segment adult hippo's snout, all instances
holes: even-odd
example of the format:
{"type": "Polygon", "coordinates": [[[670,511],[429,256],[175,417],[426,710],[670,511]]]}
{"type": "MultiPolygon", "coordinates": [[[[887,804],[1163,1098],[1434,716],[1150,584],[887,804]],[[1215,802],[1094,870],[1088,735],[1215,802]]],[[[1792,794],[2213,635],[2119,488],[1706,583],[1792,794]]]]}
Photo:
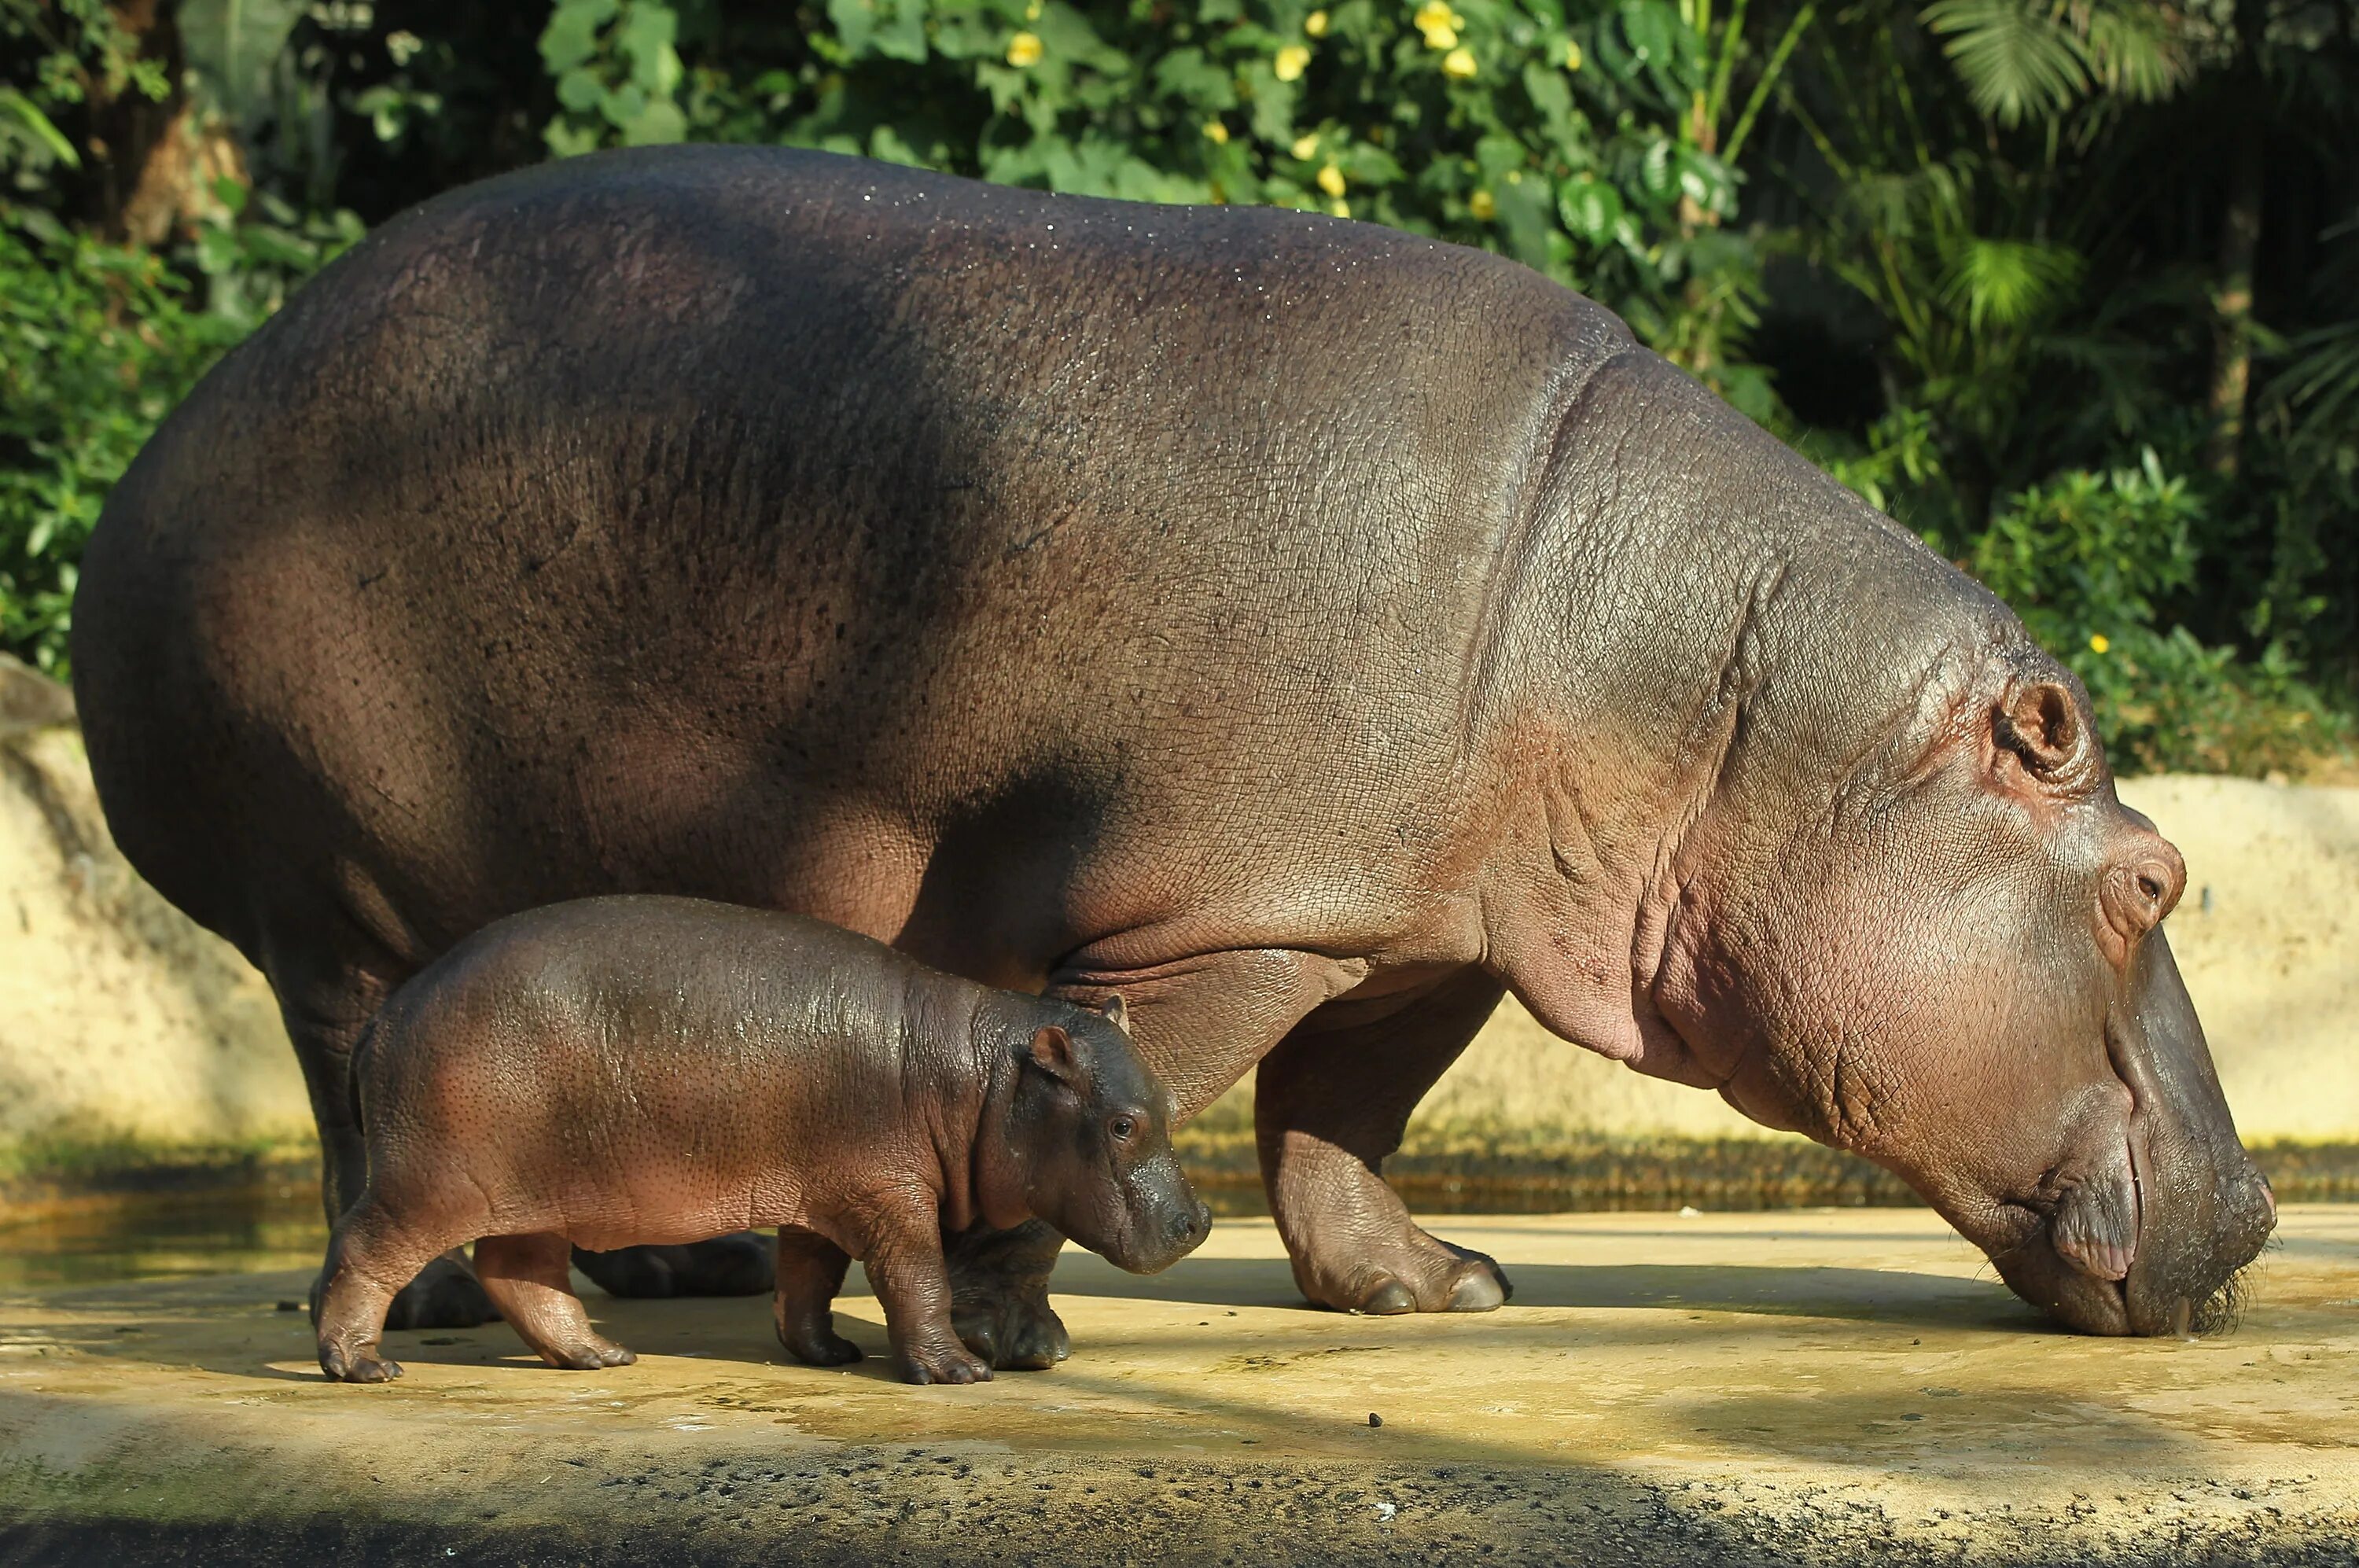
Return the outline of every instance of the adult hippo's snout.
{"type": "Polygon", "coordinates": [[[2234,1307],[2236,1275],[2258,1255],[2274,1227],[2277,1208],[2268,1183],[2243,1147],[2220,1089],[2203,1031],[2161,932],[2141,942],[2130,968],[2127,1002],[2106,1031],[2114,1069],[2129,1090],[2133,1104],[2124,1151],[2131,1198],[2123,1269],[2109,1268],[2117,1201],[2108,1181],[2083,1182],[2068,1192],[2046,1227],[1993,1259],[2010,1286],[2070,1326],[2088,1333],[2150,1334],[2203,1333],[2224,1326],[2234,1307]]]}
{"type": "Polygon", "coordinates": [[[1667,1017],[1706,1064],[1723,1053],[1722,1093],[1747,1114],[1869,1157],[1902,1176],[1991,1258],[2009,1287],[2067,1326],[2088,1333],[2158,1334],[2211,1328],[2229,1317],[2232,1279],[2261,1249],[2274,1219],[2266,1182],[2241,1145],[2162,928],[2187,885],[2180,852],[2114,791],[2085,693],[2048,655],[2018,643],[1931,691],[1920,741],[1900,722],[1892,762],[1864,769],[1824,822],[1790,835],[1777,858],[1747,862],[1742,851],[1764,817],[1814,810],[1809,797],[1754,788],[1732,799],[1730,834],[1710,838],[1660,996],[1667,1017]]]}

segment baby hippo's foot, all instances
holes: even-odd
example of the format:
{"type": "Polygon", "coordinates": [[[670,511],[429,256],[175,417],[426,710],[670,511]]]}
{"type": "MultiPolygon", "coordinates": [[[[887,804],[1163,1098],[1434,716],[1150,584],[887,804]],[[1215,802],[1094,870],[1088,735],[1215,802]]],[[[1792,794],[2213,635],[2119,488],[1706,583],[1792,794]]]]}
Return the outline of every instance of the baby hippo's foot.
{"type": "Polygon", "coordinates": [[[902,1380],[915,1384],[970,1384],[993,1379],[991,1365],[968,1351],[955,1337],[946,1336],[941,1343],[902,1346],[897,1353],[897,1370],[902,1380]]]}
{"type": "Polygon", "coordinates": [[[323,1372],[332,1380],[358,1383],[380,1383],[403,1377],[403,1368],[398,1363],[374,1354],[376,1346],[354,1346],[331,1343],[321,1345],[319,1357],[323,1372]]]}

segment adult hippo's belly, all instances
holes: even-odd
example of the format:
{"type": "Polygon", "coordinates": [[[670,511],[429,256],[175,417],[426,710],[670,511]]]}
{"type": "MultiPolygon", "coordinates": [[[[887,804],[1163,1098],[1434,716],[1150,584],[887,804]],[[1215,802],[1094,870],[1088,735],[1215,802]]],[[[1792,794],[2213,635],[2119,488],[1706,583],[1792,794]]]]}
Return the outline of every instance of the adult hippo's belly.
{"type": "MultiPolygon", "coordinates": [[[[1140,1046],[1190,1114],[1257,1063],[1258,1140],[1274,1213],[1310,1299],[1364,1311],[1483,1309],[1505,1297],[1497,1267],[1421,1232],[1375,1173],[1418,1101],[1510,988],[1557,1034],[1896,1169],[2064,1323],[2114,1333],[2200,1324],[2271,1226],[2267,1191],[2239,1144],[2160,931],[2183,874],[2170,846],[2115,800],[2082,692],[1991,597],[1648,352],[1605,310],[1493,256],[1290,212],[1169,209],[1006,191],[850,159],[766,149],[676,148],[579,158],[461,191],[386,226],[318,278],[198,388],[119,485],[86,556],[73,637],[77,688],[103,802],[124,850],[170,899],[238,944],[270,978],[311,1085],[335,1208],[361,1176],[344,1070],[355,1035],[386,992],[467,933],[517,909],[597,893],[662,890],[814,913],[990,984],[1125,998],[1140,1046]]],[[[958,1239],[963,1331],[1002,1364],[1042,1364],[1062,1349],[1044,1289],[1055,1239],[1035,1229],[958,1239]]],[[[410,1322],[465,1313],[464,1275],[444,1264],[411,1297],[410,1322]]]]}

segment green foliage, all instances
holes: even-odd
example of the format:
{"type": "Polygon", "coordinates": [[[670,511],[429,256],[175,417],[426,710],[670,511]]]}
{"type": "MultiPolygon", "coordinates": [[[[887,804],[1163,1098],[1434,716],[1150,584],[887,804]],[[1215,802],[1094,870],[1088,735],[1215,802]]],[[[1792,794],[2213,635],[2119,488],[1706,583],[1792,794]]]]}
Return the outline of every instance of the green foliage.
{"type": "Polygon", "coordinates": [[[0,63],[16,62],[14,71],[0,71],[0,183],[21,195],[49,191],[56,173],[83,169],[82,155],[57,122],[99,97],[116,98],[134,93],[154,102],[166,98],[169,88],[160,61],[145,59],[108,0],[0,0],[0,63]]]}
{"type": "Polygon", "coordinates": [[[250,133],[273,105],[273,73],[292,29],[308,7],[306,0],[181,0],[176,20],[191,76],[231,119],[250,133]]]}
{"type": "Polygon", "coordinates": [[[2206,648],[2183,625],[2166,622],[2163,605],[2197,587],[2201,559],[2196,539],[2205,503],[2187,479],[2166,476],[2156,452],[2147,448],[2137,466],[2103,474],[2074,472],[2011,496],[1973,544],[1967,563],[1978,578],[2019,611],[2035,637],[2070,663],[2090,691],[2108,755],[2125,771],[2188,770],[2251,773],[2285,766],[2348,733],[2307,685],[2280,644],[2270,644],[2257,659],[2239,660],[2233,647],[2206,648]]]}
{"type": "Polygon", "coordinates": [[[2069,6],[2048,0],[1937,0],[1922,13],[1928,28],[1945,38],[1944,53],[1952,60],[1975,108],[2005,126],[2061,114],[2094,93],[2109,93],[2134,101],[2158,101],[2183,84],[2190,72],[2181,37],[2152,0],[2088,0],[2069,6]]]}
{"type": "Polygon", "coordinates": [[[238,331],[233,323],[188,311],[185,286],[154,256],[112,246],[17,212],[0,223],[0,643],[53,671],[60,667],[80,546],[95,522],[105,495],[157,423],[238,331]]]}
{"type": "Polygon", "coordinates": [[[190,281],[156,255],[68,230],[39,211],[0,205],[0,646],[49,671],[62,673],[76,561],[110,489],[158,423],[212,362],[276,309],[288,289],[358,235],[356,219],[305,221],[272,198],[264,212],[237,221],[246,192],[232,188],[231,217],[205,227],[190,258],[199,276],[212,280],[210,310],[192,309],[190,281]]]}
{"type": "Polygon", "coordinates": [[[1189,4],[1074,6],[1060,0],[831,0],[803,33],[782,35],[718,10],[642,0],[560,0],[540,41],[560,106],[546,137],[560,157],[605,146],[696,138],[810,146],[1062,191],[1165,201],[1272,203],[1361,218],[1498,251],[1614,302],[1643,335],[1757,413],[1769,406],[1766,381],[1734,355],[1759,284],[1754,243],[1730,229],[1740,181],[1713,145],[1741,87],[1756,114],[1783,57],[1760,60],[1741,27],[1690,0],[1562,6],[1552,0],[1471,0],[1416,6],[1367,0],[1191,0],[1189,4]]]}
{"type": "Polygon", "coordinates": [[[655,0],[564,0],[555,7],[541,40],[541,53],[565,112],[546,132],[549,148],[558,157],[572,156],[605,145],[658,145],[682,140],[688,122],[675,97],[685,74],[677,49],[678,18],[673,7],[655,0]]]}

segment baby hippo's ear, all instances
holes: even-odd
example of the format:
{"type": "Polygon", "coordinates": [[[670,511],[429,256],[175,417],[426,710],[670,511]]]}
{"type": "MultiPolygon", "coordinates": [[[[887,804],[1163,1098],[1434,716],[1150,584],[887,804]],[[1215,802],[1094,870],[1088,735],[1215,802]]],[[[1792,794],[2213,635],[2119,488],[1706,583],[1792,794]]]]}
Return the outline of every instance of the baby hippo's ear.
{"type": "Polygon", "coordinates": [[[1047,1025],[1039,1029],[1032,1038],[1028,1054],[1032,1064],[1070,1087],[1080,1088],[1081,1073],[1075,1058],[1071,1038],[1064,1029],[1056,1025],[1047,1025]]]}
{"type": "Polygon", "coordinates": [[[1109,995],[1100,1006],[1099,1011],[1116,1028],[1127,1035],[1130,1031],[1130,1024],[1127,1011],[1123,996],[1118,993],[1109,995]]]}

